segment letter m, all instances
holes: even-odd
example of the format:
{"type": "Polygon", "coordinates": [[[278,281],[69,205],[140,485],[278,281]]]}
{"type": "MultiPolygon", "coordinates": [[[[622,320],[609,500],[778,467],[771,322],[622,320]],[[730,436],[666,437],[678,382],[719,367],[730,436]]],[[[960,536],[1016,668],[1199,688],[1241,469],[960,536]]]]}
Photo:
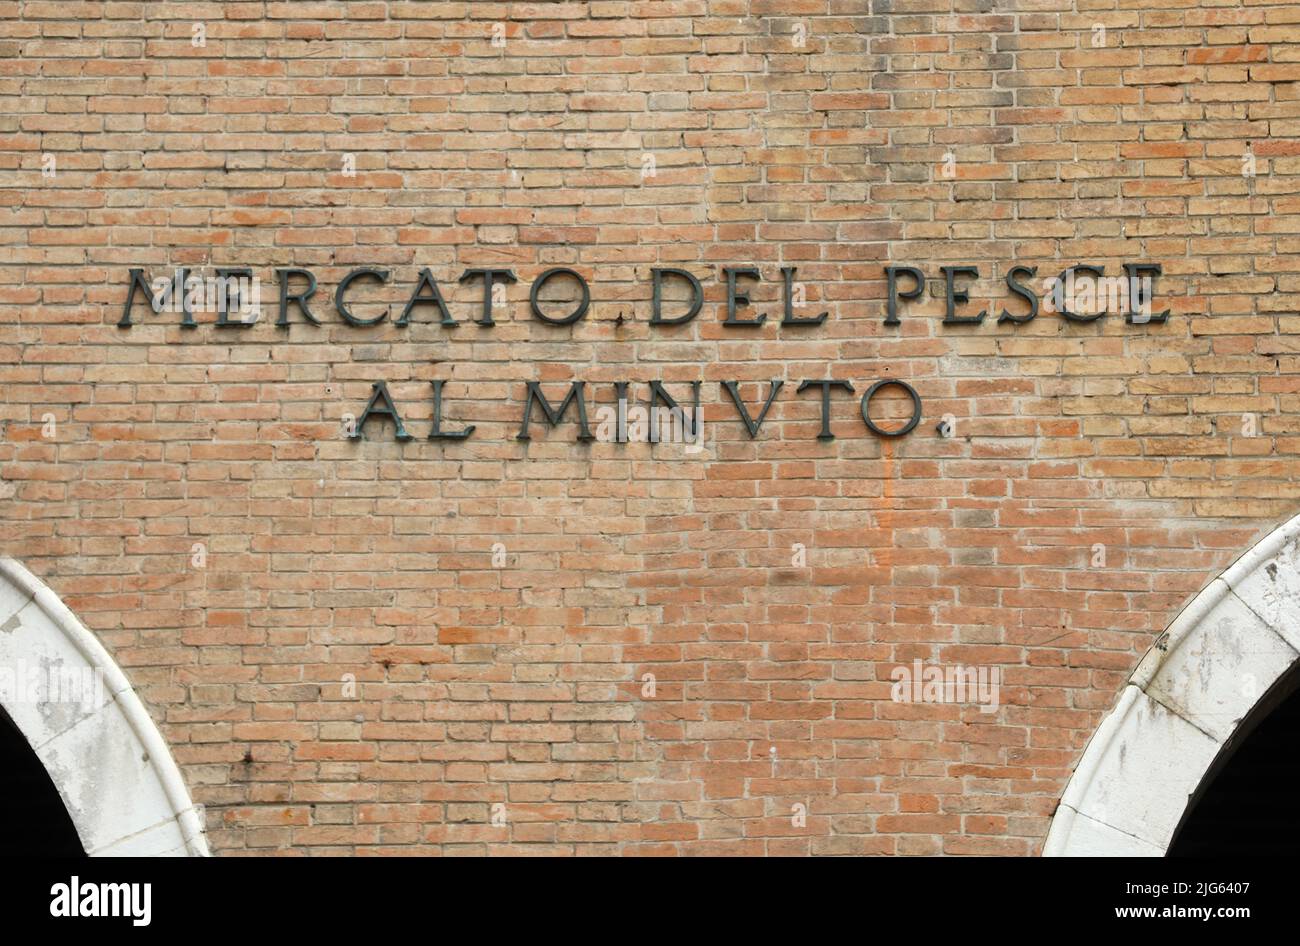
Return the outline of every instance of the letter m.
{"type": "MultiPolygon", "coordinates": [[[[132,324],[131,311],[138,290],[143,290],[147,301],[155,313],[161,310],[162,298],[155,297],[142,269],[132,268],[129,272],[129,286],[122,314],[117,324],[120,328],[129,328],[132,324]]],[[[172,284],[172,291],[178,295],[182,313],[181,328],[192,329],[197,327],[186,291],[189,280],[189,268],[180,268],[172,284]]]]}
{"type": "Polygon", "coordinates": [[[102,887],[101,916],[116,917],[128,915],[134,899],[130,885],[123,883],[118,884],[104,883],[102,887]]]}
{"type": "Polygon", "coordinates": [[[534,401],[540,406],[549,425],[553,427],[558,425],[571,402],[576,401],[579,427],[578,441],[590,441],[595,439],[589,430],[584,397],[585,382],[578,381],[573,383],[558,409],[554,409],[541,390],[539,382],[527,382],[527,391],[522,424],[516,440],[530,440],[529,429],[534,401]]]}

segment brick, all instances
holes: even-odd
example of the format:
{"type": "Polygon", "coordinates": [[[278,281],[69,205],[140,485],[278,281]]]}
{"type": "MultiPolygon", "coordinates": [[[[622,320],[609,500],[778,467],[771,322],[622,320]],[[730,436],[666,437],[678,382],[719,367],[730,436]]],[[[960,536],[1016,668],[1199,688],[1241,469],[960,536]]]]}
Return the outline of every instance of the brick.
{"type": "MultiPolygon", "coordinates": [[[[44,578],[110,651],[165,732],[219,854],[1035,855],[1079,756],[1141,656],[1187,601],[1265,532],[1297,511],[1300,299],[1300,25],[1281,2],[1214,8],[1158,3],[1107,11],[1090,4],[982,14],[955,0],[875,4],[798,0],[430,4],[395,0],[230,5],[195,48],[185,19],[132,18],[135,4],[8,2],[0,27],[0,520],[4,550],[44,578]],[[706,445],[576,443],[574,416],[517,441],[524,383],[538,380],[552,399],[580,379],[593,428],[619,380],[644,404],[654,379],[683,404],[700,380],[706,445]],[[1026,309],[1003,282],[1013,262],[1035,267],[1034,291],[1071,263],[1094,262],[1112,276],[1137,259],[1162,265],[1154,306],[1168,322],[996,321],[1026,309]],[[207,310],[193,330],[137,301],[133,327],[118,329],[128,271],[229,266],[252,267],[266,308],[251,328],[218,328],[207,310]],[[892,672],[915,661],[1001,669],[1000,708],[894,701],[892,672]],[[906,438],[873,438],[857,412],[868,385],[906,379],[924,399],[923,419],[906,438]],[[575,268],[588,280],[592,305],[580,324],[540,325],[529,312],[531,281],[551,267],[575,268]],[[650,268],[685,268],[700,279],[706,300],[691,324],[650,326],[650,268]],[[308,268],[318,277],[313,326],[295,307],[279,328],[277,268],[308,268]],[[975,265],[963,314],[989,310],[981,325],[944,325],[941,265],[975,265]],[[725,266],[757,266],[741,316],[768,315],[760,328],[724,328],[725,266]],[[884,325],[887,264],[919,266],[928,291],[884,325]],[[391,421],[374,417],[356,442],[345,434],[382,378],[413,439],[396,443],[391,421]],[[785,385],[753,440],[719,382],[736,380],[752,417],[775,378],[785,385]],[[456,326],[425,305],[396,325],[422,268],[431,270],[456,326]],[[782,326],[782,266],[798,266],[798,315],[830,314],[821,326],[782,326]],[[361,266],[390,273],[351,284],[349,303],[372,327],[344,324],[332,300],[346,273],[361,266]],[[515,272],[482,326],[483,283],[460,275],[485,266],[515,272]],[[833,440],[819,440],[820,403],[801,381],[850,379],[831,399],[833,440]],[[477,429],[467,442],[430,440],[433,380],[444,381],[443,427],[477,429]]],[[[901,393],[885,387],[872,406],[881,424],[907,417],[901,393]]],[[[575,287],[559,279],[543,292],[545,311],[568,311],[575,287]]],[[[689,296],[669,280],[665,308],[684,311],[689,296]]]]}

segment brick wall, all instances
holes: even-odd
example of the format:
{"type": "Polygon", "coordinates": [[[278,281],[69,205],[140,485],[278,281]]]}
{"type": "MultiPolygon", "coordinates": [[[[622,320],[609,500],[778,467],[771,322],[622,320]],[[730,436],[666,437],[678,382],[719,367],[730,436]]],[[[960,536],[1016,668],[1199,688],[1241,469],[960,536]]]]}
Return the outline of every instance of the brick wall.
{"type": "MultiPolygon", "coordinates": [[[[1192,593],[1297,506],[1300,250],[1300,8],[1288,3],[1175,0],[681,0],[574,3],[98,3],[0,1],[0,547],[45,578],[110,649],[162,726],[220,852],[1034,854],[1081,750],[1141,654],[1192,593]],[[1013,262],[1049,275],[1082,261],[1117,275],[1126,260],[1161,264],[1155,302],[1167,322],[996,320],[1019,303],[1002,282],[1013,262]],[[535,407],[531,441],[516,440],[528,380],[558,399],[581,379],[593,428],[620,380],[643,403],[654,380],[683,403],[700,380],[706,445],[578,442],[572,414],[552,430],[535,407]],[[178,268],[251,267],[270,313],[246,329],[134,306],[132,328],[118,328],[130,267],[161,277],[178,268]],[[1000,668],[999,708],[892,701],[891,669],[914,662],[1000,668]],[[924,420],[905,438],[877,438],[858,417],[857,396],[882,378],[907,379],[924,399],[924,420]],[[591,285],[591,310],[572,326],[545,325],[528,314],[529,283],[555,265],[577,269],[591,285]],[[681,326],[649,326],[651,267],[688,268],[707,292],[700,316],[681,326]],[[278,267],[313,271],[318,324],[274,325],[278,267]],[[965,313],[991,310],[982,325],[944,325],[941,265],[976,265],[965,313]],[[746,284],[762,327],[724,327],[724,265],[760,268],[746,284]],[[885,265],[917,265],[930,285],[885,325],[885,265]],[[347,429],[382,379],[414,439],[373,418],[354,441],[347,429]],[[509,268],[520,277],[481,326],[482,281],[457,281],[473,267],[509,268]],[[427,266],[458,325],[446,328],[428,306],[393,324],[427,266]],[[718,382],[733,379],[754,415],[775,378],[786,383],[753,440],[718,382]],[[830,312],[822,326],[781,326],[781,266],[796,266],[801,316],[830,312]],[[342,321],[331,300],[346,272],[368,265],[391,273],[348,290],[360,328],[342,321]],[[443,380],[445,426],[477,428],[467,441],[429,441],[432,380],[443,380]],[[858,393],[832,392],[832,439],[819,439],[820,401],[800,381],[849,380],[858,393]]],[[[893,386],[874,403],[882,425],[909,407],[893,386]]],[[[543,295],[561,315],[575,286],[558,279],[543,295]]]]}

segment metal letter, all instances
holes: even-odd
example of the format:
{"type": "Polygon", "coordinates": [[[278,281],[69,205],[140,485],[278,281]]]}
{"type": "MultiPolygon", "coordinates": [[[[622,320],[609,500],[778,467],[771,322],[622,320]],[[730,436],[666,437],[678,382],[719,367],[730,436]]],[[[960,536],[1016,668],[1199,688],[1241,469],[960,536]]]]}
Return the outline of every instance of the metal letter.
{"type": "Polygon", "coordinates": [[[389,276],[389,272],[367,267],[356,269],[348,273],[340,283],[336,292],[335,301],[336,307],[344,320],[350,324],[358,327],[375,325],[384,319],[387,314],[387,309],[378,316],[372,319],[367,320],[355,318],[344,302],[344,295],[347,289],[354,280],[366,276],[376,278],[382,283],[387,283],[389,276]]]}
{"type": "Polygon", "coordinates": [[[777,394],[785,382],[779,378],[770,382],[771,387],[766,401],[757,419],[752,419],[740,396],[737,381],[722,381],[721,385],[731,397],[747,429],[751,439],[755,438],[777,394]]]}
{"type": "Polygon", "coordinates": [[[586,282],[580,274],[571,269],[563,267],[555,267],[544,272],[535,279],[531,287],[529,300],[532,315],[539,320],[552,325],[564,325],[571,324],[581,319],[586,313],[590,303],[590,293],[586,282]],[[538,296],[541,288],[553,277],[560,275],[569,275],[578,281],[582,294],[580,304],[569,316],[557,319],[545,315],[539,307],[538,296]]]}
{"type": "Polygon", "coordinates": [[[693,274],[683,269],[671,268],[652,268],[652,310],[650,324],[663,325],[675,325],[687,323],[697,316],[702,306],[704,295],[700,282],[693,274]],[[666,319],[661,316],[662,292],[662,278],[666,275],[673,275],[686,279],[691,286],[693,295],[691,308],[685,315],[666,319]]]}
{"type": "Polygon", "coordinates": [[[372,384],[373,393],[363,413],[356,423],[355,430],[349,435],[349,439],[357,440],[362,439],[363,426],[371,416],[391,417],[395,425],[395,440],[406,441],[414,438],[404,428],[403,421],[391,399],[385,382],[379,381],[372,384]]]}
{"type": "Polygon", "coordinates": [[[553,408],[541,390],[539,382],[527,382],[527,390],[522,425],[516,439],[521,440],[531,440],[528,430],[531,418],[531,408],[535,400],[541,407],[547,421],[552,427],[557,425],[571,402],[576,400],[577,406],[579,429],[578,441],[590,441],[595,439],[589,430],[584,397],[585,381],[575,381],[571,386],[566,396],[558,409],[553,408]]]}
{"type": "Polygon", "coordinates": [[[830,427],[829,419],[830,409],[830,388],[835,387],[841,387],[854,394],[854,388],[850,382],[837,380],[804,380],[797,389],[797,393],[802,393],[806,388],[821,386],[822,420],[822,427],[817,439],[822,440],[835,439],[830,427]]]}
{"type": "Polygon", "coordinates": [[[861,414],[865,423],[872,432],[882,437],[894,438],[903,436],[912,431],[920,421],[922,416],[922,408],[920,396],[910,384],[898,379],[883,379],[873,384],[864,394],[860,403],[861,414]],[[878,426],[869,415],[870,402],[877,391],[886,386],[897,386],[903,388],[911,398],[913,405],[913,413],[909,421],[902,427],[891,432],[878,426]]]}

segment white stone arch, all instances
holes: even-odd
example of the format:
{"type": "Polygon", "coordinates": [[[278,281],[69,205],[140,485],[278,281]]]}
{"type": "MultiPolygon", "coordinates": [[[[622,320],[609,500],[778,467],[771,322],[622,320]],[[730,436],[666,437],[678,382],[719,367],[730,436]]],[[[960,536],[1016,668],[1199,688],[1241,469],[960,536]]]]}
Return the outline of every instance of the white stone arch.
{"type": "Polygon", "coordinates": [[[1164,856],[1192,798],[1222,748],[1264,694],[1292,668],[1300,654],[1300,519],[1298,515],[1259,542],[1189,602],[1138,664],[1114,709],[1106,716],[1086,748],[1054,816],[1043,852],[1045,856],[1164,856]]]}
{"type": "Polygon", "coordinates": [[[208,855],[199,812],[192,803],[180,773],[160,733],[122,672],[102,645],[47,586],[13,559],[0,558],[0,668],[9,668],[11,685],[0,689],[4,709],[38,756],[58,791],[87,853],[94,856],[208,855]],[[52,668],[89,673],[102,679],[102,697],[87,703],[31,699],[16,676],[33,668],[42,675],[52,668]]]}

